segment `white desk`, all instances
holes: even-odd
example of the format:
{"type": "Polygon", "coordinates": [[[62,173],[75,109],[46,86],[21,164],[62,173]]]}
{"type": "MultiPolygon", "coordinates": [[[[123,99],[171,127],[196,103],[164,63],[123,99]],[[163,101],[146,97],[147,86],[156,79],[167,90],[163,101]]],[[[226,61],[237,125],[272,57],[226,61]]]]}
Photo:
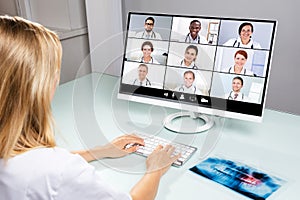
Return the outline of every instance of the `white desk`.
{"type": "MultiPolygon", "coordinates": [[[[53,104],[53,112],[58,129],[56,134],[58,145],[71,150],[85,148],[103,144],[124,133],[137,131],[156,134],[161,137],[193,145],[198,147],[197,153],[181,168],[172,167],[162,179],[156,200],[176,199],[231,200],[247,198],[220,185],[194,174],[188,169],[204,159],[203,153],[210,152],[209,156],[219,155],[257,167],[273,174],[278,175],[288,181],[287,187],[274,194],[275,199],[291,200],[300,198],[300,144],[300,117],[284,113],[269,110],[265,111],[263,123],[255,123],[229,119],[216,118],[217,126],[205,133],[190,135],[182,135],[173,133],[163,128],[161,122],[167,114],[176,112],[176,110],[116,99],[119,83],[116,77],[94,73],[62,85],[57,89],[53,104]]],[[[92,163],[102,174],[104,180],[121,190],[128,191],[138,181],[145,169],[145,158],[133,154],[123,158],[98,161],[92,163]]]]}

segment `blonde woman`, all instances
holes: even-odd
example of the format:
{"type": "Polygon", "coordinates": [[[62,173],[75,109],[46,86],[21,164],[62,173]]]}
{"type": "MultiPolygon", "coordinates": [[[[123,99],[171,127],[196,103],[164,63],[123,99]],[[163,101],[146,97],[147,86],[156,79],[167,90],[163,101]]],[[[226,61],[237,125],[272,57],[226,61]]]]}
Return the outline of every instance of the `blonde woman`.
{"type": "Polygon", "coordinates": [[[175,148],[168,146],[159,146],[147,159],[147,172],[128,194],[112,189],[95,173],[95,169],[86,162],[108,157],[121,157],[137,150],[136,145],[124,150],[125,145],[132,143],[144,144],[143,140],[133,135],[122,136],[114,140],[110,144],[85,151],[85,150],[72,153],[55,146],[53,124],[50,104],[59,81],[62,50],[60,42],[56,34],[38,24],[16,17],[0,16],[0,53],[1,57],[0,68],[0,175],[0,189],[1,199],[9,200],[16,199],[44,200],[51,199],[61,200],[104,199],[154,199],[161,176],[165,173],[178,156],[170,157],[175,148]]]}

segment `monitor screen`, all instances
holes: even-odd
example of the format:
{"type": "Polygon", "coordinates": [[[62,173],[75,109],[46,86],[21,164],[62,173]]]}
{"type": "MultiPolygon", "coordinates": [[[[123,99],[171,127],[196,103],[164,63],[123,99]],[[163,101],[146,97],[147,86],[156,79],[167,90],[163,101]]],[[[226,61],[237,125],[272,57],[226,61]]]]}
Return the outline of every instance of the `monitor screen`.
{"type": "Polygon", "coordinates": [[[119,98],[192,111],[254,121],[261,121],[263,113],[270,69],[272,53],[276,29],[276,21],[272,20],[199,16],[191,16],[145,13],[131,13],[128,16],[127,30],[119,94],[119,98]]]}

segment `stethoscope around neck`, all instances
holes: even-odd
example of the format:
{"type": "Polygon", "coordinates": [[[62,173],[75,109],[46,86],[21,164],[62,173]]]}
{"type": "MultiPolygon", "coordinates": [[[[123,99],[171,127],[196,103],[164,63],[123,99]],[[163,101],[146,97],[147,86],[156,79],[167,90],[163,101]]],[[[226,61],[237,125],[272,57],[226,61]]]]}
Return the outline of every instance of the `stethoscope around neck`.
{"type": "MultiPolygon", "coordinates": [[[[191,42],[191,39],[189,38],[190,34],[189,32],[186,36],[185,41],[186,42],[191,42]],[[187,41],[188,40],[190,41],[187,41]]],[[[197,35],[198,44],[200,44],[200,37],[201,36],[197,35]]]]}
{"type": "MultiPolygon", "coordinates": [[[[181,87],[179,87],[178,91],[180,92],[184,92],[184,88],[182,84],[181,87]]],[[[193,85],[194,89],[194,95],[196,92],[196,87],[194,86],[193,85]]]]}
{"type": "MultiPolygon", "coordinates": [[[[147,77],[146,80],[146,86],[151,86],[151,83],[147,77]]],[[[139,79],[135,79],[133,83],[133,85],[137,85],[135,84],[141,82],[137,80],[139,79]]]]}
{"type": "MultiPolygon", "coordinates": [[[[232,67],[230,67],[228,71],[228,73],[231,73],[232,68],[234,73],[235,73],[234,70],[234,66],[232,67]]],[[[243,67],[244,73],[242,74],[246,75],[246,68],[243,67]]]]}
{"type": "MultiPolygon", "coordinates": [[[[234,91],[231,91],[228,97],[228,100],[234,100],[232,96],[231,96],[233,92],[234,91]]],[[[242,101],[244,98],[244,94],[242,92],[242,101]]]]}
{"type": "MultiPolygon", "coordinates": [[[[236,44],[238,45],[235,47],[240,47],[240,42],[237,41],[237,38],[233,44],[233,46],[234,48],[236,44]]],[[[250,47],[252,50],[254,48],[253,43],[252,44],[250,47]]],[[[251,39],[251,37],[249,41],[250,43],[251,39]]]]}
{"type": "MultiPolygon", "coordinates": [[[[152,31],[151,36],[147,37],[148,38],[152,38],[156,39],[156,33],[155,35],[154,31],[152,31]]],[[[145,34],[145,30],[142,35],[142,38],[144,38],[145,34]]]]}
{"type": "MultiPolygon", "coordinates": [[[[195,64],[194,62],[194,66],[193,64],[192,69],[197,69],[197,68],[195,64]]],[[[184,60],[185,59],[181,60],[180,65],[182,66],[184,61],[184,60]]]]}
{"type": "Polygon", "coordinates": [[[152,63],[153,65],[153,57],[151,55],[151,60],[149,62],[145,62],[144,59],[144,57],[142,57],[140,62],[143,63],[152,63]]]}

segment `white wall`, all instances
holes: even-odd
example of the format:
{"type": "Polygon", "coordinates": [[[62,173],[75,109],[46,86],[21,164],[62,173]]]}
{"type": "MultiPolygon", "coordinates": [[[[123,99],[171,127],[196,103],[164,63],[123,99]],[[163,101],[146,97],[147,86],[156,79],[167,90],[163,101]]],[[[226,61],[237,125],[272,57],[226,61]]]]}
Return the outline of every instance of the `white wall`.
{"type": "Polygon", "coordinates": [[[78,36],[62,40],[61,40],[63,51],[62,63],[61,68],[61,77],[60,82],[61,84],[70,81],[87,74],[91,73],[91,67],[89,55],[89,50],[88,37],[87,33],[82,35],[78,36]]]}
{"type": "Polygon", "coordinates": [[[300,1],[296,0],[277,1],[271,0],[255,0],[251,1],[233,0],[184,0],[153,0],[149,1],[133,0],[123,1],[123,27],[125,27],[128,11],[133,11],[176,14],[197,15],[236,17],[261,18],[268,19],[278,19],[278,27],[276,40],[274,50],[270,80],[266,107],[273,109],[293,113],[300,115],[300,92],[299,88],[300,82],[300,68],[298,59],[300,54],[300,42],[299,38],[300,32],[300,28],[298,20],[298,14],[300,5],[300,1]]]}
{"type": "Polygon", "coordinates": [[[14,16],[18,14],[16,3],[16,1],[12,0],[0,0],[0,15],[5,15],[5,14],[14,16]]]}
{"type": "Polygon", "coordinates": [[[92,72],[104,72],[108,74],[119,75],[120,73],[120,67],[122,63],[123,53],[123,43],[122,20],[122,5],[121,0],[86,0],[87,17],[88,23],[89,40],[92,72]]]}
{"type": "Polygon", "coordinates": [[[86,29],[85,1],[81,0],[54,0],[50,1],[46,0],[0,0],[0,14],[6,14],[14,16],[17,15],[24,17],[29,17],[30,20],[38,22],[51,29],[57,31],[60,36],[63,48],[63,52],[60,83],[64,83],[73,80],[78,77],[82,76],[91,72],[89,53],[88,35],[86,29]]]}
{"type": "Polygon", "coordinates": [[[37,19],[37,21],[43,23],[44,26],[57,28],[58,29],[66,29],[70,30],[75,29],[79,29],[86,26],[85,2],[82,0],[50,0],[52,1],[46,0],[28,0],[30,5],[31,17],[33,19],[37,19]]]}

